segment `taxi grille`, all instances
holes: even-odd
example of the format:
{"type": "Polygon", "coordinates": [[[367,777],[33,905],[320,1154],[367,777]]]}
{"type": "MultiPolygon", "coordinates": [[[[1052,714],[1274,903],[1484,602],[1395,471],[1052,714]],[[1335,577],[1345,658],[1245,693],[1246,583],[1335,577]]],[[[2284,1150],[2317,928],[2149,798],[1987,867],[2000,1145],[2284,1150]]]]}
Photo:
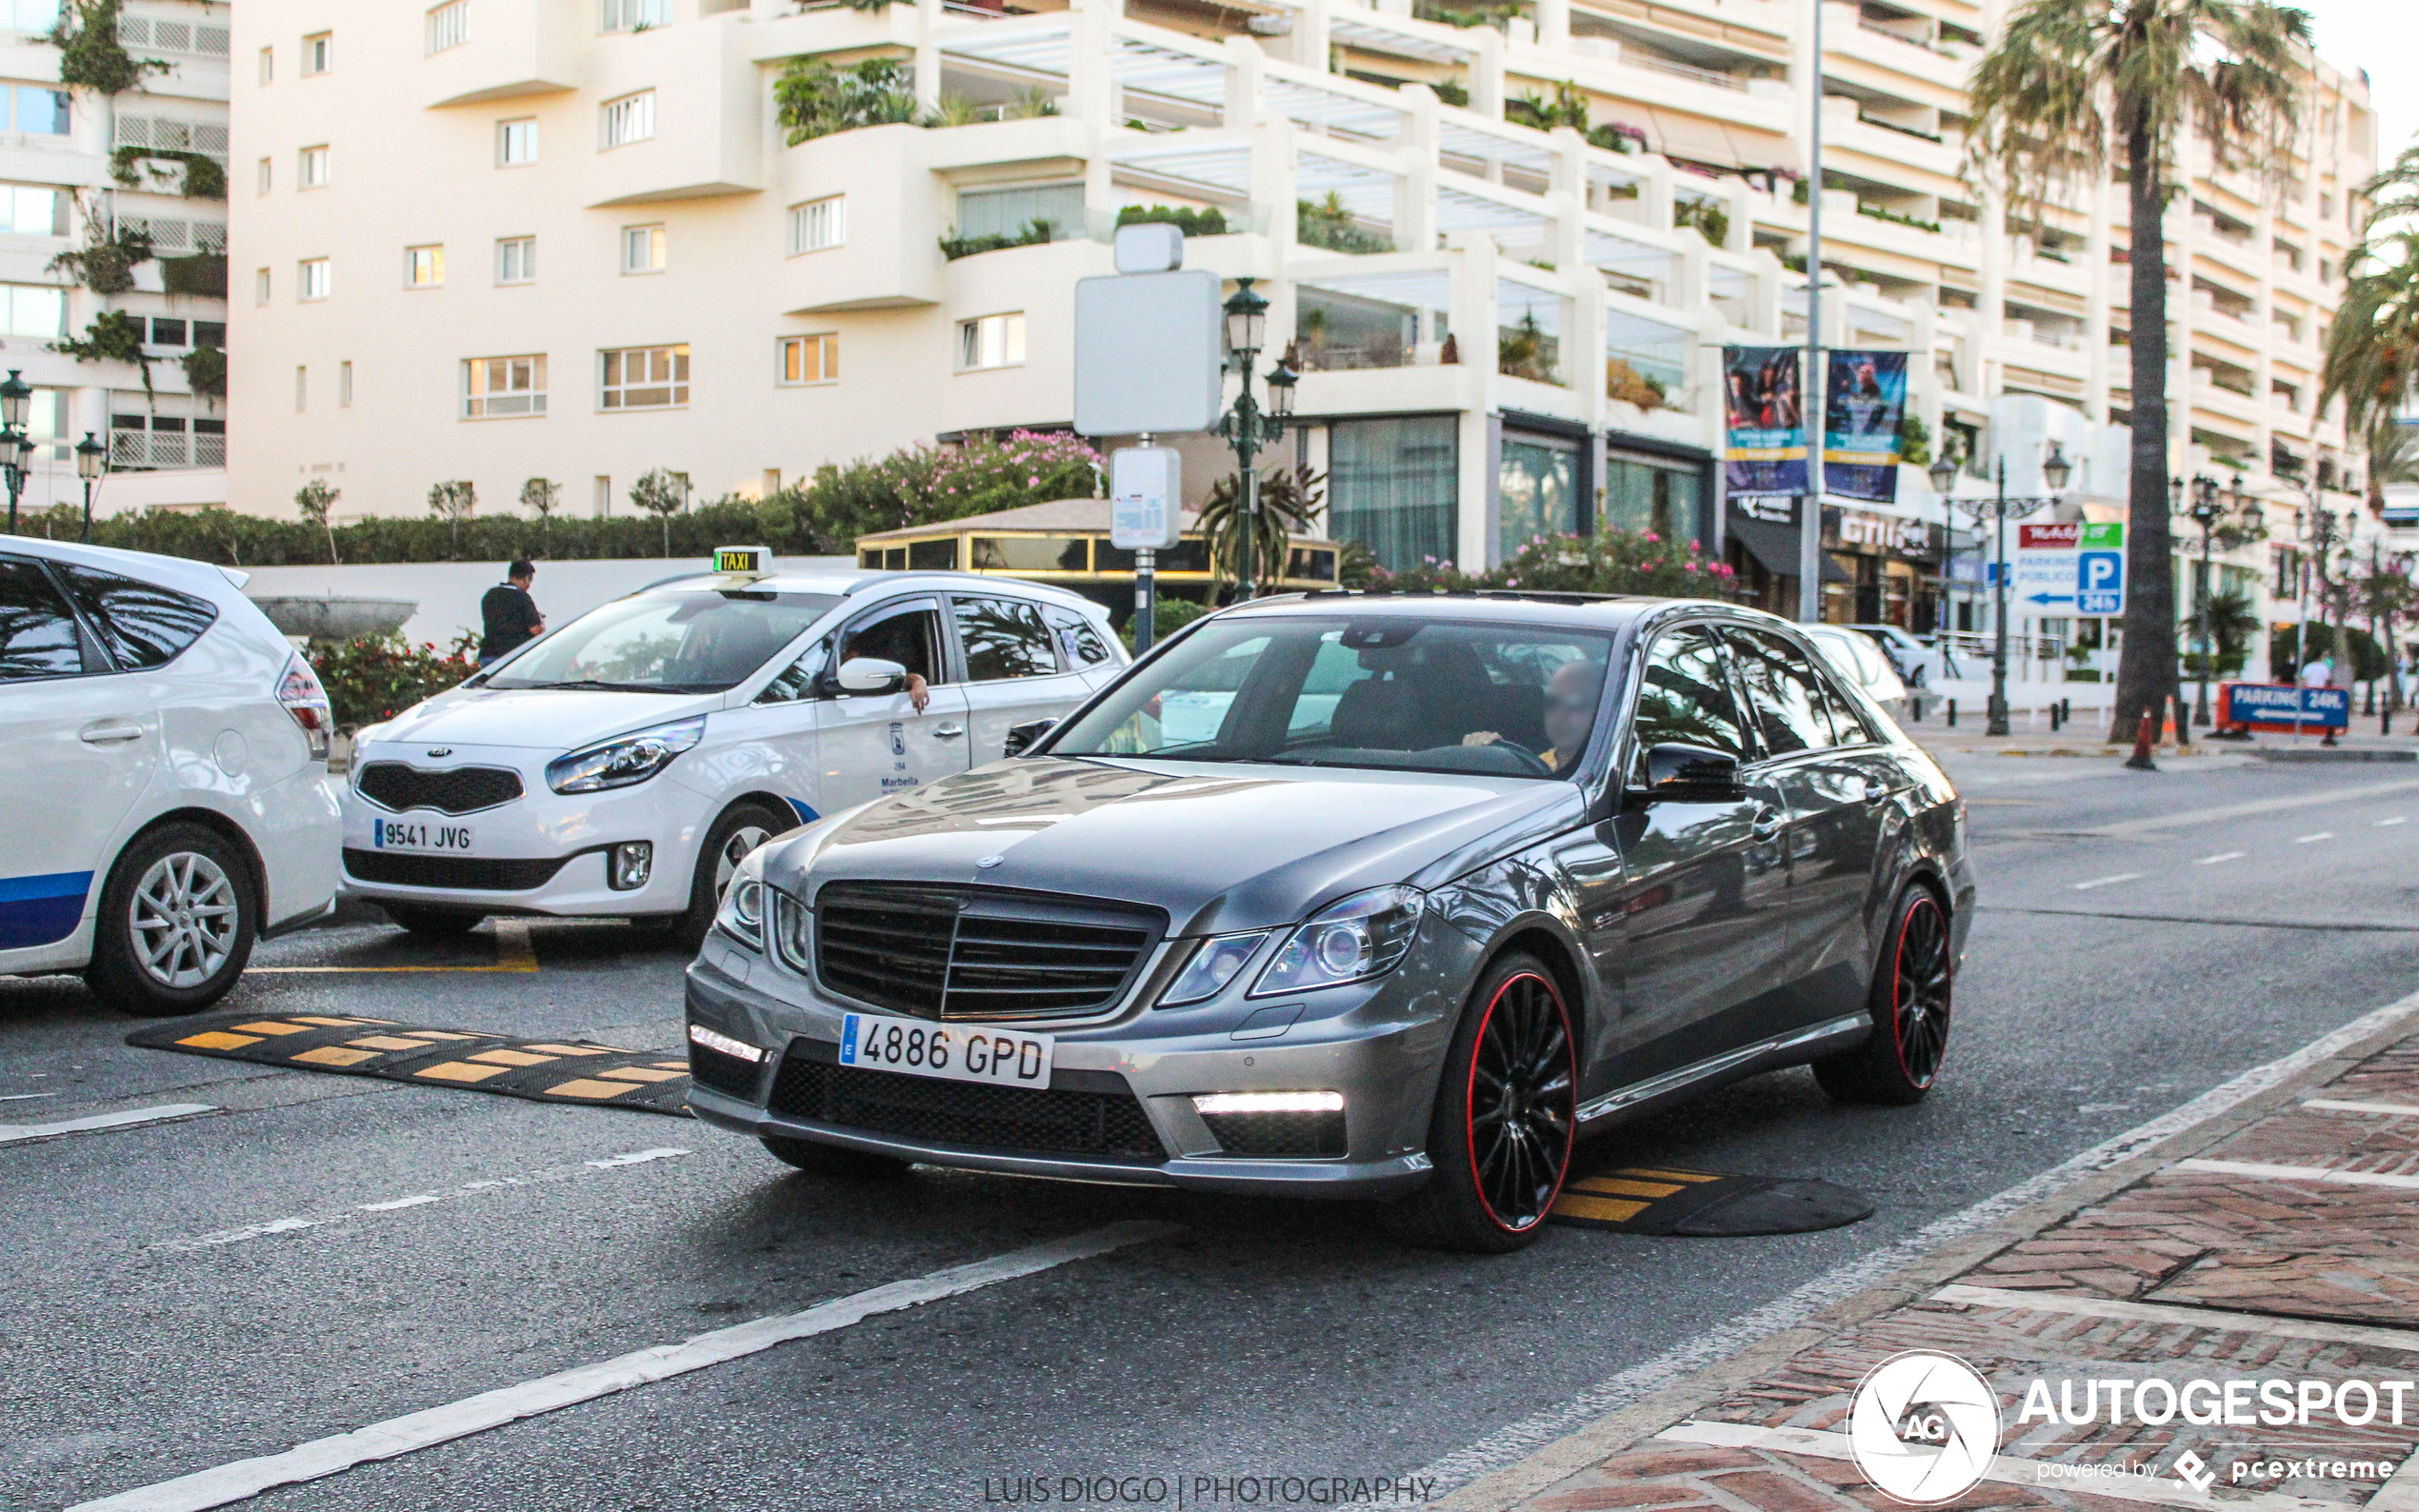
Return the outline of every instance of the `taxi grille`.
{"type": "Polygon", "coordinates": [[[470,766],[441,770],[423,770],[399,762],[382,761],[366,765],[357,786],[363,796],[388,809],[397,812],[424,808],[455,815],[465,814],[509,803],[522,796],[525,789],[519,773],[508,768],[470,766]]]}
{"type": "Polygon", "coordinates": [[[1129,906],[946,885],[837,881],[821,887],[814,904],[817,973],[828,989],[870,1005],[922,1018],[998,1020],[1078,1015],[1102,1010],[1118,1003],[1165,926],[1161,915],[1129,906]]]}
{"type": "MultiPolygon", "coordinates": [[[[993,1152],[1157,1164],[1168,1156],[1138,1100],[1114,1073],[1093,1073],[1085,1079],[1104,1084],[1102,1089],[1026,1088],[954,1082],[830,1064],[794,1048],[779,1065],[769,1110],[847,1129],[993,1152]]],[[[1053,1079],[1064,1083],[1072,1073],[1061,1072],[1053,1079]]]]}
{"type": "Polygon", "coordinates": [[[358,881],[400,885],[495,891],[530,890],[546,885],[570,858],[510,860],[438,856],[344,847],[342,854],[345,872],[358,881]]]}

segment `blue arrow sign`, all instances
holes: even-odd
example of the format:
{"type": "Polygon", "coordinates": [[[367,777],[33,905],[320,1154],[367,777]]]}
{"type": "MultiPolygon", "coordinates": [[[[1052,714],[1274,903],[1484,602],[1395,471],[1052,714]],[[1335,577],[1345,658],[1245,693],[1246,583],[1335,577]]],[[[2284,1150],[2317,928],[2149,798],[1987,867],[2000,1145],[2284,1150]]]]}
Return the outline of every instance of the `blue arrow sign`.
{"type": "Polygon", "coordinates": [[[2025,601],[2040,605],[2060,604],[2070,604],[2075,602],[2075,594],[2056,595],[2046,593],[2035,593],[2027,596],[2025,601]]]}

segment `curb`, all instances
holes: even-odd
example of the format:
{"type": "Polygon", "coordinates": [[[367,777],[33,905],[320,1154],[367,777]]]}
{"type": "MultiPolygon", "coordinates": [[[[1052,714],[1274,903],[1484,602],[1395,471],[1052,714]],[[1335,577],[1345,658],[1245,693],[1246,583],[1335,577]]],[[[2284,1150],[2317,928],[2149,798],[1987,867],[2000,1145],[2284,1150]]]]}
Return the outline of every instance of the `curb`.
{"type": "Polygon", "coordinates": [[[2419,749],[2343,748],[2309,748],[2306,749],[2255,749],[2249,753],[2262,761],[2285,763],[2419,763],[2419,749]]]}
{"type": "MultiPolygon", "coordinates": [[[[1719,1402],[1800,1352],[1890,1310],[1922,1301],[1949,1282],[1999,1252],[2201,1150],[2208,1149],[2276,1110],[2309,1086],[2329,1081],[2392,1044],[2419,1036],[2408,1010],[2388,1025],[2286,1076],[2278,1083],[2161,1140],[2150,1148],[2107,1168],[2080,1176],[2069,1185],[1940,1247],[1869,1287],[1818,1310],[1806,1322],[1694,1371],[1658,1392],[1545,1445],[1523,1459],[1456,1490],[1437,1504],[1441,1512],[1508,1512],[1543,1490],[1694,1416],[1699,1407],[1719,1402]]],[[[2419,1006],[2419,993],[2377,1011],[2419,1006]]]]}

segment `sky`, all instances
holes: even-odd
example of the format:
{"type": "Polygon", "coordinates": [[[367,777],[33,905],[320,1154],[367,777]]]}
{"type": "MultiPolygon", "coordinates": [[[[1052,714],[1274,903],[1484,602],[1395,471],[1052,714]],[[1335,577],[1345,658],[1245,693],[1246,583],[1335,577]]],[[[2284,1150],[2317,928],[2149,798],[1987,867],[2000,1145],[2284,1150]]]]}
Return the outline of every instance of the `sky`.
{"type": "Polygon", "coordinates": [[[2369,73],[2372,102],[2380,117],[2380,166],[2389,163],[2419,132],[2419,0],[2294,0],[2311,15],[2319,54],[2348,73],[2366,67],[2369,73]]]}

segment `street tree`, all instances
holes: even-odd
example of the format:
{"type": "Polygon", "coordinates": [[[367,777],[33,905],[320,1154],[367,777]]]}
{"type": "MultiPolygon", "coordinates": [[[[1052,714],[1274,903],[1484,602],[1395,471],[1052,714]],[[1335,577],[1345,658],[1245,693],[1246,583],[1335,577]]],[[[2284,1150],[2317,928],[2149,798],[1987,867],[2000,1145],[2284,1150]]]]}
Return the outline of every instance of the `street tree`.
{"type": "Polygon", "coordinates": [[[2362,189],[2371,203],[2361,242],[2346,259],[2347,284],[2344,297],[2328,330],[2321,372],[2320,413],[2338,396],[2344,400],[2347,430],[2375,432],[2378,421],[2390,421],[2419,380],[2419,232],[2409,218],[2419,211],[2419,143],[2405,149],[2393,165],[2362,189]]]}
{"type": "Polygon", "coordinates": [[[2110,733],[2120,739],[2170,705],[2179,687],[2172,534],[2169,518],[2168,268],[2162,216],[2177,187],[2171,175],[2186,129],[2196,129],[2221,170],[2251,168],[2274,179],[2286,166],[2303,98],[2296,49],[2308,49],[2310,33],[2307,13],[2262,0],[2029,0],[2010,17],[1999,44],[1978,64],[1969,91],[1969,172],[2000,190],[2014,220],[2038,226],[2047,208],[2120,166],[2129,202],[2131,432],[2126,613],[2110,733]]]}
{"type": "Polygon", "coordinates": [[[298,510],[305,520],[319,527],[327,535],[330,565],[336,565],[339,560],[333,536],[330,513],[332,507],[341,496],[341,490],[331,487],[323,480],[311,479],[295,492],[294,501],[298,510]]]}
{"type": "Polygon", "coordinates": [[[549,520],[560,502],[561,485],[542,477],[532,477],[526,480],[520,490],[519,502],[544,521],[549,520]]]}
{"type": "Polygon", "coordinates": [[[659,517],[663,531],[663,556],[670,557],[670,519],[685,508],[688,493],[688,482],[685,475],[659,468],[644,473],[632,486],[630,498],[636,508],[659,517]]]}
{"type": "Polygon", "coordinates": [[[475,485],[467,479],[434,483],[429,491],[428,500],[431,515],[450,522],[453,555],[459,557],[459,526],[474,514],[476,505],[475,485]]]}

